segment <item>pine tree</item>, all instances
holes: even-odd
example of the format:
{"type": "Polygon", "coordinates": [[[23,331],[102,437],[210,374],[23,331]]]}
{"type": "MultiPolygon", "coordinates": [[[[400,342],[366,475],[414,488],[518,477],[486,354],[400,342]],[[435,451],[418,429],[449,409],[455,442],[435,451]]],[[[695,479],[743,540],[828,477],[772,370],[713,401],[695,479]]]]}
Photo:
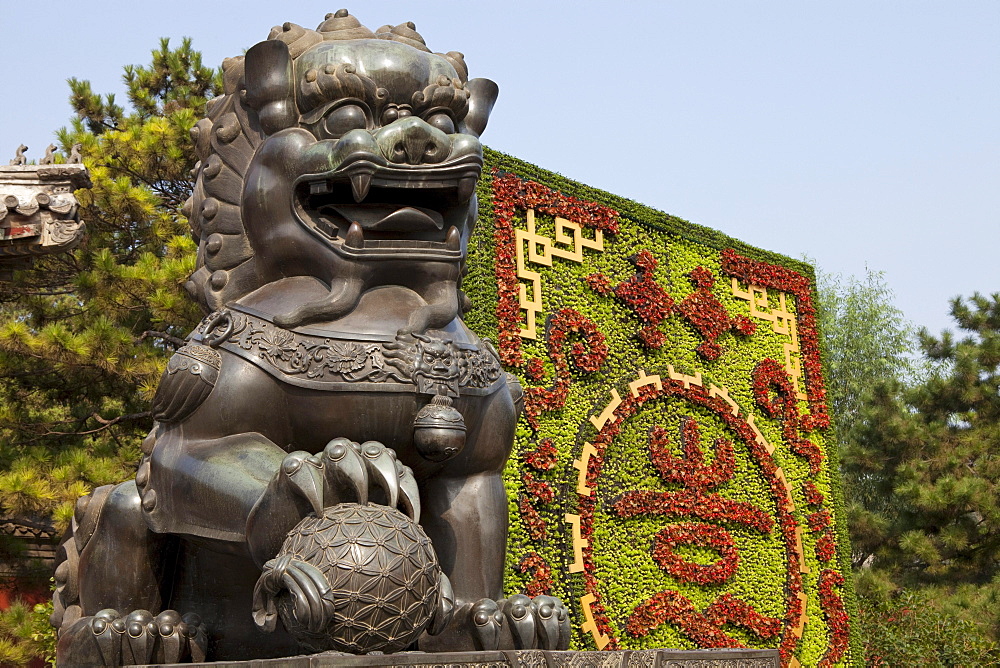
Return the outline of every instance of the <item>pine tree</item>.
{"type": "Polygon", "coordinates": [[[182,285],[194,268],[195,250],[181,208],[191,189],[190,171],[195,159],[189,130],[204,113],[205,102],[221,89],[220,73],[204,66],[187,38],[175,49],[164,38],[148,66],[126,66],[124,72],[129,108],[118,105],[112,95],[96,95],[88,82],[69,78],[70,101],[77,117],[56,135],[64,151],[79,142],[94,188],[77,192],[89,236],[75,252],[38,259],[31,269],[16,272],[12,282],[0,285],[0,472],[0,516],[65,528],[72,515],[75,499],[96,486],[120,481],[132,475],[142,437],[150,429],[149,403],[167,359],[200,316],[182,285]]]}
{"type": "Polygon", "coordinates": [[[838,435],[862,626],[867,640],[866,655],[871,665],[913,665],[913,656],[922,656],[923,665],[958,665],[947,658],[982,651],[995,663],[1000,632],[1000,523],[1000,459],[991,453],[1000,445],[998,375],[1000,344],[1000,296],[954,300],[951,311],[965,337],[959,339],[947,332],[936,338],[924,331],[917,336],[896,306],[881,274],[869,272],[861,281],[819,274],[820,322],[824,336],[830,398],[838,435]]]}
{"type": "Polygon", "coordinates": [[[959,338],[947,331],[937,338],[922,330],[919,343],[925,359],[932,365],[928,377],[908,387],[896,383],[877,387],[871,402],[864,410],[863,424],[858,434],[859,451],[852,459],[854,475],[870,483],[865,507],[879,523],[854,529],[865,534],[870,555],[859,581],[859,594],[876,602],[895,592],[918,591],[942,613],[977,622],[994,642],[1000,639],[1000,458],[1000,293],[987,297],[976,293],[969,299],[954,299],[951,312],[960,330],[959,338]]]}
{"type": "Polygon", "coordinates": [[[875,408],[873,425],[884,428],[868,430],[872,447],[878,447],[895,462],[893,490],[903,504],[893,525],[893,539],[886,546],[881,560],[897,570],[900,578],[919,583],[980,584],[990,581],[1000,571],[1000,293],[989,298],[977,293],[968,300],[954,299],[951,312],[964,336],[960,339],[945,331],[940,338],[921,332],[921,347],[926,357],[941,365],[926,381],[896,395],[884,394],[875,408]]]}
{"type": "Polygon", "coordinates": [[[0,611],[0,666],[26,666],[35,665],[34,660],[41,659],[48,665],[55,666],[55,650],[56,640],[54,631],[49,624],[48,618],[52,610],[51,603],[32,606],[16,599],[6,610],[0,611]]]}

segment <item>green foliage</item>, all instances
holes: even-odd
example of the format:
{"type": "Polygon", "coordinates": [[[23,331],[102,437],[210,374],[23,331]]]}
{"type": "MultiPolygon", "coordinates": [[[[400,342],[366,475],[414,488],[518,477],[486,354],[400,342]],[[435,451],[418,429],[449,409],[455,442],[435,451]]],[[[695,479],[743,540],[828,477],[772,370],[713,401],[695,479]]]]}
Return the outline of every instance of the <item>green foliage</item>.
{"type": "MultiPolygon", "coordinates": [[[[591,421],[609,404],[612,388],[625,398],[640,369],[666,380],[668,365],[684,375],[699,372],[703,384],[726,388],[743,415],[754,414],[793,490],[798,524],[813,510],[801,496],[801,485],[809,476],[809,466],[785,447],[779,422],[766,416],[755,403],[750,378],[756,362],[767,357],[783,360],[788,335],[775,332],[768,321],[760,320],[752,337],[729,332],[718,339],[725,351],[717,361],[707,361],[694,350],[704,340],[690,324],[675,314],[661,325],[667,345],[658,350],[645,349],[635,335],[642,326],[635,314],[612,295],[599,297],[583,279],[600,272],[615,285],[637,272],[629,256],[648,249],[658,261],[654,279],[677,303],[696,290],[688,274],[699,265],[711,271],[716,280],[711,291],[729,314],[750,317],[748,300],[733,297],[731,280],[720,265],[720,250],[732,249],[754,260],[786,268],[812,279],[812,269],[806,264],[751,247],[719,233],[580,184],[487,149],[487,164],[497,175],[509,172],[580,200],[614,208],[620,215],[621,231],[604,237],[604,251],[583,250],[581,263],[555,258],[550,266],[530,265],[541,274],[543,311],[538,315],[536,340],[521,339],[525,358],[539,358],[542,372],[533,377],[523,368],[511,368],[525,388],[552,387],[556,371],[545,344],[545,316],[570,307],[592,320],[606,339],[611,355],[598,372],[573,371],[565,406],[541,414],[537,432],[522,418],[505,475],[510,504],[506,593],[522,592],[535,581],[534,568],[522,573],[518,568],[527,555],[536,554],[553,570],[552,593],[569,602],[575,630],[584,620],[579,599],[585,594],[587,577],[595,581],[611,632],[623,648],[698,646],[676,623],[663,623],[644,636],[631,636],[624,627],[634,608],[659,591],[677,590],[702,612],[725,591],[744,600],[765,615],[782,617],[786,604],[787,557],[780,530],[764,534],[733,523],[725,525],[739,546],[740,568],[727,582],[702,587],[670,576],[650,556],[656,533],[686,518],[673,516],[619,517],[610,505],[625,491],[677,489],[660,478],[649,459],[648,436],[653,426],[665,426],[676,444],[682,417],[696,416],[710,460],[713,444],[720,436],[734,441],[735,475],[718,490],[723,496],[774,512],[777,504],[756,460],[716,413],[672,397],[652,402],[626,424],[605,451],[593,498],[593,530],[587,547],[595,568],[587,576],[567,570],[573,560],[573,537],[565,514],[582,512],[574,460],[580,459],[584,441],[597,443],[591,421]],[[546,470],[533,469],[526,459],[547,438],[556,452],[554,467],[546,470]],[[524,475],[552,484],[558,493],[552,502],[531,496],[524,475]],[[548,527],[546,538],[532,537],[532,517],[522,509],[524,499],[548,527]]],[[[475,306],[464,318],[477,333],[493,337],[498,333],[496,257],[491,179],[485,177],[479,188],[480,223],[470,242],[469,271],[462,284],[475,306]]],[[[826,563],[816,556],[817,534],[803,530],[803,553],[811,573],[803,576],[809,620],[795,654],[804,665],[817,665],[830,645],[830,633],[818,591],[818,574],[828,567],[842,572],[850,566],[846,536],[838,536],[838,555],[826,563]]],[[[840,479],[826,468],[813,479],[836,523],[843,525],[840,479]]],[[[780,639],[764,639],[734,624],[724,624],[724,631],[750,647],[776,647],[780,639]]],[[[676,552],[701,565],[720,559],[716,550],[681,545],[676,552]]],[[[554,217],[535,211],[536,233],[555,240],[554,217]]],[[[594,649],[591,633],[575,631],[572,647],[594,649]]],[[[837,589],[850,615],[854,610],[852,584],[837,589]]],[[[841,663],[857,665],[861,649],[853,642],[841,663]]],[[[816,429],[809,438],[825,449],[830,432],[816,429]]],[[[513,222],[515,229],[526,230],[525,212],[517,210],[513,222]]],[[[768,309],[778,308],[778,295],[770,290],[768,309]]],[[[835,455],[828,453],[831,469],[836,472],[835,455]]],[[[794,296],[787,308],[796,309],[794,296]]],[[[528,285],[529,297],[538,297],[528,285]]]]}
{"type": "Polygon", "coordinates": [[[887,526],[896,512],[897,504],[882,467],[883,455],[863,434],[870,428],[871,408],[878,388],[902,386],[918,378],[923,368],[912,358],[916,340],[914,328],[895,305],[883,273],[870,271],[861,279],[817,272],[818,303],[818,320],[823,337],[831,411],[835,418],[840,446],[841,469],[845,479],[845,492],[852,550],[852,560],[856,569],[867,562],[883,543],[887,526]]]}
{"type": "Polygon", "coordinates": [[[862,408],[869,403],[873,386],[880,383],[903,382],[911,379],[919,372],[911,356],[915,340],[914,327],[893,303],[893,294],[886,282],[884,273],[868,270],[862,279],[851,277],[845,280],[840,276],[817,271],[819,325],[824,335],[827,370],[827,385],[832,409],[838,417],[837,428],[842,442],[851,443],[862,419],[862,408]]]}
{"type": "Polygon", "coordinates": [[[938,366],[925,380],[910,387],[890,386],[877,391],[861,434],[870,455],[867,472],[880,479],[880,490],[895,499],[894,513],[887,515],[881,546],[875,553],[874,565],[890,573],[896,582],[903,585],[986,585],[998,575],[1000,559],[1000,344],[1000,294],[988,298],[975,293],[969,300],[955,299],[951,311],[965,337],[958,339],[947,331],[938,339],[922,330],[919,343],[925,357],[938,366]]]}
{"type": "Polygon", "coordinates": [[[26,666],[37,657],[42,657],[48,665],[55,666],[55,657],[56,639],[55,630],[49,625],[49,616],[52,612],[52,603],[31,606],[20,601],[15,601],[8,609],[0,612],[0,666],[26,666]]]}
{"type": "Polygon", "coordinates": [[[1000,443],[1000,295],[953,300],[952,313],[961,332],[933,337],[923,330],[914,344],[908,344],[909,326],[892,304],[880,275],[869,274],[866,281],[820,282],[824,297],[830,389],[841,434],[843,466],[862,620],[862,637],[866,639],[868,660],[875,665],[982,665],[1000,661],[992,644],[1000,637],[1000,491],[1000,460],[995,453],[1000,443]],[[916,361],[908,350],[917,345],[923,357],[916,361]]]}
{"type": "Polygon", "coordinates": [[[867,665],[875,667],[906,666],[985,666],[1000,664],[1000,648],[985,636],[981,624],[954,616],[925,592],[904,591],[894,596],[861,596],[858,619],[867,665]]]}
{"type": "Polygon", "coordinates": [[[77,117],[57,134],[64,151],[79,142],[94,188],[77,193],[89,238],[74,252],[39,259],[31,269],[17,272],[12,282],[0,286],[0,472],[0,516],[47,521],[60,528],[68,525],[75,499],[94,487],[127,479],[138,456],[141,439],[150,426],[148,404],[170,351],[198,318],[197,309],[183,291],[183,283],[194,268],[195,249],[180,209],[192,188],[189,175],[194,159],[189,130],[204,113],[205,102],[221,88],[220,74],[204,66],[187,39],[175,50],[164,39],[147,66],[125,67],[129,109],[119,106],[113,97],[93,94],[89,82],[70,79],[70,100],[77,117]]]}

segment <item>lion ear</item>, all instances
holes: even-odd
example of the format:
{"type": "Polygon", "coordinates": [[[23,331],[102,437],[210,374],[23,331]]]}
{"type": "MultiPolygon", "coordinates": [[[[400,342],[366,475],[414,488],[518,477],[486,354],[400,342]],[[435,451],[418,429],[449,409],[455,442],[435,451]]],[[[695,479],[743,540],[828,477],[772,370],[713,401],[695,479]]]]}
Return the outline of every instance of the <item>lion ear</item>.
{"type": "Polygon", "coordinates": [[[282,129],[296,125],[298,120],[298,114],[295,103],[292,70],[292,59],[287,45],[279,40],[269,40],[256,44],[247,51],[245,60],[246,102],[257,111],[261,126],[265,133],[270,135],[282,129]]]}
{"type": "Polygon", "coordinates": [[[491,80],[483,78],[470,79],[464,86],[470,93],[469,110],[464,121],[466,128],[471,135],[480,136],[486,128],[489,116],[498,96],[499,89],[496,83],[491,80]]]}

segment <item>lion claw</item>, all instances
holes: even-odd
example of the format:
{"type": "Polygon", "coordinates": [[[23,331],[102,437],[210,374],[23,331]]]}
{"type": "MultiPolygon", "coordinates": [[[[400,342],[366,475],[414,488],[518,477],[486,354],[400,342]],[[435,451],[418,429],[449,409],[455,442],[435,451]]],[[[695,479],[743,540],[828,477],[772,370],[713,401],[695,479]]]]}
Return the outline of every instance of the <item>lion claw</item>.
{"type": "Polygon", "coordinates": [[[518,594],[502,601],[500,606],[510,629],[516,649],[532,649],[535,644],[536,629],[535,618],[532,612],[532,602],[530,598],[522,594],[518,594]]]}
{"type": "Polygon", "coordinates": [[[245,529],[251,556],[260,567],[277,553],[289,530],[311,512],[321,518],[325,509],[344,503],[379,503],[400,510],[415,522],[419,521],[421,509],[417,484],[411,469],[398,461],[394,451],[375,441],[360,444],[345,438],[335,438],[328,442],[322,452],[315,454],[297,450],[286,455],[268,486],[251,511],[245,529]]]}
{"type": "Polygon", "coordinates": [[[472,605],[469,611],[473,640],[476,648],[483,651],[500,649],[501,644],[512,643],[514,649],[566,650],[569,645],[571,627],[568,613],[564,605],[558,598],[542,595],[532,598],[519,594],[497,602],[490,599],[481,599],[472,605]]]}
{"type": "Polygon", "coordinates": [[[369,476],[374,480],[385,496],[385,505],[393,508],[397,506],[399,498],[398,476],[395,464],[396,460],[395,452],[376,441],[367,441],[361,445],[361,451],[368,469],[369,476]]]}
{"type": "Polygon", "coordinates": [[[322,515],[324,508],[350,502],[364,504],[372,500],[372,492],[376,491],[375,501],[393,508],[398,508],[415,521],[419,520],[420,508],[417,484],[413,477],[412,470],[398,462],[394,451],[374,440],[361,444],[342,437],[330,441],[320,455],[312,455],[303,451],[292,452],[283,459],[281,474],[295,492],[308,502],[317,515],[322,515]]]}
{"type": "Polygon", "coordinates": [[[438,635],[448,626],[452,619],[455,607],[454,592],[452,586],[448,577],[442,572],[440,576],[439,587],[439,591],[436,608],[427,631],[430,635],[438,635]]]}
{"type": "Polygon", "coordinates": [[[282,460],[281,473],[296,492],[306,500],[317,514],[321,516],[324,506],[323,464],[321,460],[303,451],[297,451],[289,454],[282,460]]]}
{"type": "Polygon", "coordinates": [[[477,650],[484,651],[495,650],[499,648],[500,634],[503,622],[503,616],[496,601],[484,598],[473,604],[470,611],[470,615],[473,639],[477,650]]]}
{"type": "Polygon", "coordinates": [[[287,554],[266,563],[254,589],[252,612],[253,620],[259,628],[269,632],[275,630],[278,617],[276,601],[278,595],[286,590],[291,593],[294,604],[293,616],[295,622],[314,635],[321,632],[333,619],[335,613],[333,592],[324,575],[313,565],[287,554]]]}
{"type": "Polygon", "coordinates": [[[360,446],[346,438],[337,438],[330,441],[325,448],[322,459],[326,470],[326,493],[329,498],[341,496],[346,492],[352,494],[359,504],[366,504],[368,500],[369,484],[367,467],[359,451],[360,446]]]}
{"type": "Polygon", "coordinates": [[[545,595],[540,595],[532,599],[532,609],[535,615],[537,623],[537,633],[540,649],[559,650],[568,648],[571,628],[568,612],[560,599],[545,595]]]}
{"type": "MultiPolygon", "coordinates": [[[[199,616],[191,613],[183,616],[172,610],[166,610],[155,616],[147,610],[133,610],[125,616],[110,608],[99,611],[96,615],[81,620],[68,629],[69,640],[86,646],[84,639],[88,634],[92,637],[97,649],[97,656],[92,657],[93,665],[116,666],[157,663],[204,662],[207,648],[207,634],[199,616]]],[[[81,647],[81,657],[88,653],[81,647]]]]}

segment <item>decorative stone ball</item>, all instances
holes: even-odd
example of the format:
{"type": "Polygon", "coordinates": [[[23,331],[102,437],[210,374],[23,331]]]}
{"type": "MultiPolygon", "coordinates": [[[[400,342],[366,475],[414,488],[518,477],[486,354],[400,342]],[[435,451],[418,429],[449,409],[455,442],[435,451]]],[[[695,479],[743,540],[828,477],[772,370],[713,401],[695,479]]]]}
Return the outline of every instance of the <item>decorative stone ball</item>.
{"type": "Polygon", "coordinates": [[[388,653],[404,650],[415,641],[429,624],[438,602],[441,570],[431,542],[420,526],[398,510],[380,505],[341,504],[325,510],[323,517],[307,516],[289,533],[277,558],[284,556],[313,565],[329,582],[334,613],[324,629],[313,631],[295,617],[295,599],[286,591],[277,597],[277,611],[284,625],[305,649],[318,652],[330,650],[360,654],[377,651],[388,653]]]}

